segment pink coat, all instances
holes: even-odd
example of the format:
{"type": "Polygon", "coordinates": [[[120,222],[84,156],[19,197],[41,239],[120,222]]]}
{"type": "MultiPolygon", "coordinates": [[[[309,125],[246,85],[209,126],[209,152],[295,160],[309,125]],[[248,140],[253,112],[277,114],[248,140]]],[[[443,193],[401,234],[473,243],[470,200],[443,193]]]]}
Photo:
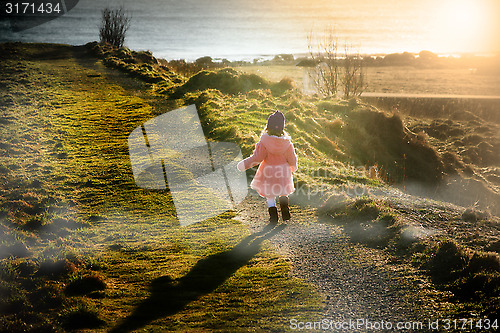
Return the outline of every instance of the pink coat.
{"type": "Polygon", "coordinates": [[[250,186],[258,192],[262,197],[273,197],[283,195],[289,195],[295,191],[292,173],[297,170],[297,156],[295,152],[294,147],[289,136],[285,135],[281,137],[271,136],[264,132],[261,136],[260,140],[256,145],[254,152],[251,156],[243,160],[245,170],[261,163],[250,186]]]}

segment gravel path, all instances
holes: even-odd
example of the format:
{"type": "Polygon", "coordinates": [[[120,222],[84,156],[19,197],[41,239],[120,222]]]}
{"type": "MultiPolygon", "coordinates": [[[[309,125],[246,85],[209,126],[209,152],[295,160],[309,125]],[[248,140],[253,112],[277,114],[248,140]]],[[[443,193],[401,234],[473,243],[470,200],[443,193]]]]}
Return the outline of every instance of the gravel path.
{"type": "MultiPolygon", "coordinates": [[[[358,332],[390,331],[395,332],[425,332],[425,330],[398,330],[394,327],[398,322],[419,321],[426,322],[426,311],[424,305],[419,303],[417,294],[424,280],[419,281],[414,275],[410,277],[407,269],[401,265],[388,265],[388,259],[378,250],[352,245],[339,226],[319,222],[314,210],[292,207],[292,220],[287,223],[285,228],[270,239],[272,246],[281,254],[289,259],[293,265],[292,274],[317,286],[325,298],[324,309],[318,318],[310,318],[311,322],[324,319],[343,322],[355,321],[359,319],[367,319],[373,322],[390,322],[393,326],[393,330],[354,329],[358,332]]],[[[248,196],[240,207],[238,219],[247,224],[252,232],[261,231],[267,224],[268,217],[265,201],[255,196],[248,196]]]]}

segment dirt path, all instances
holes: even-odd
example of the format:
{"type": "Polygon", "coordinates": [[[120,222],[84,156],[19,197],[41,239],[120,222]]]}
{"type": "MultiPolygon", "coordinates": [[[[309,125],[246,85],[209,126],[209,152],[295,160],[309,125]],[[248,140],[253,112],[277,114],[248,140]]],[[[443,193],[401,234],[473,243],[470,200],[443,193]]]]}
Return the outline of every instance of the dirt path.
{"type": "MultiPolygon", "coordinates": [[[[393,265],[377,250],[365,248],[351,244],[339,226],[320,222],[314,210],[296,208],[292,210],[293,217],[279,233],[270,239],[272,246],[281,254],[290,260],[293,266],[292,274],[317,286],[325,298],[323,312],[315,318],[309,318],[310,321],[329,320],[342,323],[364,319],[374,322],[384,322],[393,326],[391,330],[383,331],[425,332],[425,329],[396,330],[397,322],[421,322],[426,323],[431,309],[427,308],[419,298],[419,293],[426,281],[415,276],[415,272],[402,265],[393,265]]],[[[264,201],[256,196],[248,196],[240,207],[238,219],[249,226],[252,231],[262,230],[267,223],[267,213],[264,201]]],[[[370,332],[375,331],[362,326],[356,328],[355,332],[370,332]]]]}

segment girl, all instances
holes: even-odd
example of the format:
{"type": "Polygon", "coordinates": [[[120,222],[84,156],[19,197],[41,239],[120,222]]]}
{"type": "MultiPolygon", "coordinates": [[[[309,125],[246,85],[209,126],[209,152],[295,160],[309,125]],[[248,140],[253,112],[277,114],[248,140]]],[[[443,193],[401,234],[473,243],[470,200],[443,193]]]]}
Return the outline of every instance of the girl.
{"type": "Polygon", "coordinates": [[[295,191],[292,173],[297,170],[297,156],[290,138],[286,132],[284,132],[285,120],[283,113],[277,111],[269,116],[265,130],[263,131],[252,155],[244,160],[239,162],[237,166],[238,170],[243,171],[260,163],[260,165],[250,186],[254,189],[263,197],[267,198],[268,209],[270,217],[269,223],[274,224],[278,223],[278,215],[275,198],[279,195],[279,202],[283,221],[290,220],[290,215],[287,196],[295,191]]]}

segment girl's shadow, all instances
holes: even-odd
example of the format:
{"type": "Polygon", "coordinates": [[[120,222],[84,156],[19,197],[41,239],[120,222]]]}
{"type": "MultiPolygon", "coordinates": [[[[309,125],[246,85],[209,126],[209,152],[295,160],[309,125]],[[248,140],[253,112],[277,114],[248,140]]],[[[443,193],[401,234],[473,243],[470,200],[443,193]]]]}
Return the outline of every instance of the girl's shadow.
{"type": "Polygon", "coordinates": [[[260,250],[260,246],[263,241],[272,237],[284,229],[284,225],[273,226],[268,224],[263,230],[248,236],[230,250],[215,254],[201,260],[185,275],[178,280],[174,280],[167,276],[163,276],[153,280],[150,286],[151,295],[136,307],[134,311],[110,332],[129,332],[143,327],[154,320],[175,314],[183,309],[186,305],[204,295],[213,291],[240,268],[246,264],[260,250]]]}

